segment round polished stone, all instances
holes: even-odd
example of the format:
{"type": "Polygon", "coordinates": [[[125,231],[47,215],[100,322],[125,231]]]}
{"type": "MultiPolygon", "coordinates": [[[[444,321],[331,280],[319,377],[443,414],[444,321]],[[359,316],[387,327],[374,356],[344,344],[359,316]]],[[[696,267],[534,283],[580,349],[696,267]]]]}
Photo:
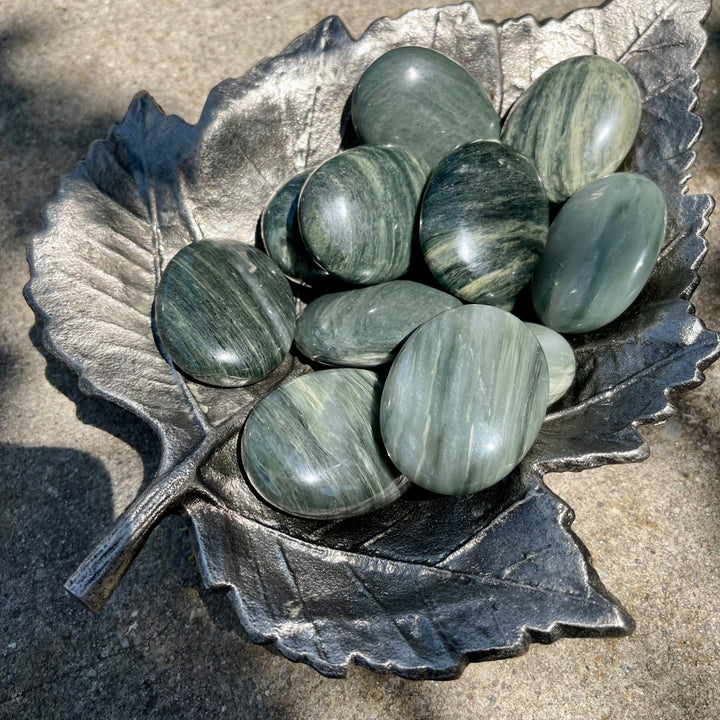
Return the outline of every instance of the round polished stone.
{"type": "Polygon", "coordinates": [[[328,277],[328,273],[315,262],[308,252],[302,240],[296,219],[298,198],[301,188],[312,170],[308,169],[292,177],[277,190],[268,203],[261,217],[261,234],[267,253],[277,264],[286,276],[298,283],[312,285],[328,277]]]}
{"type": "Polygon", "coordinates": [[[404,147],[424,158],[430,169],[458,145],[478,139],[498,139],[500,125],[498,116],[487,94],[471,75],[459,65],[440,53],[421,47],[402,47],[387,52],[370,65],[359,81],[352,97],[352,116],[358,137],[366,144],[380,145],[387,144],[404,147]]]}
{"type": "Polygon", "coordinates": [[[538,341],[521,320],[498,308],[475,304],[445,311],[422,326],[405,343],[392,365],[383,391],[380,416],[381,432],[388,453],[395,464],[409,479],[427,489],[444,494],[466,494],[487,488],[506,476],[530,449],[544,419],[548,394],[548,368],[538,341]]]}
{"type": "Polygon", "coordinates": [[[365,370],[342,368],[306,374],[272,391],[253,409],[246,423],[241,442],[241,457],[246,474],[258,493],[271,504],[289,513],[305,517],[325,519],[358,515],[395,501],[409,484],[392,465],[379,441],[378,414],[382,383],[375,373],[365,370]]]}
{"type": "Polygon", "coordinates": [[[564,395],[571,385],[574,379],[576,370],[576,362],[573,349],[564,337],[558,333],[542,325],[528,322],[526,326],[533,332],[543,351],[548,365],[549,379],[549,387],[548,406],[551,405],[564,395]]]}
{"type": "Polygon", "coordinates": [[[552,67],[537,79],[513,105],[503,125],[502,140],[534,161],[551,202],[561,202],[585,185],[616,170],[630,149],[638,129],[641,111],[641,98],[636,82],[622,65],[600,56],[582,56],[571,58],[552,67]]]}
{"type": "Polygon", "coordinates": [[[437,289],[411,281],[397,280],[373,286],[322,296],[312,301],[301,315],[296,326],[295,343],[302,353],[311,359],[325,364],[356,367],[372,367],[390,361],[401,343],[418,327],[442,311],[461,305],[458,299],[437,289]]]}
{"type": "Polygon", "coordinates": [[[336,155],[317,168],[306,181],[299,198],[298,215],[301,234],[306,246],[316,261],[331,274],[349,282],[359,284],[374,284],[395,279],[410,269],[416,212],[428,170],[424,161],[399,148],[361,146],[336,155]]]}
{"type": "Polygon", "coordinates": [[[461,146],[440,162],[430,178],[423,197],[420,216],[420,240],[425,261],[433,274],[444,287],[463,300],[511,309],[516,295],[529,280],[544,246],[549,222],[547,199],[536,170],[528,160],[514,150],[496,141],[478,141],[461,146]]]}
{"type": "Polygon", "coordinates": [[[662,193],[652,181],[639,174],[618,173],[595,181],[574,194],[564,205],[551,225],[546,248],[532,280],[532,297],[536,312],[543,324],[561,333],[578,333],[590,331],[606,325],[626,310],[643,288],[655,263],[664,237],[666,209],[662,193]]]}
{"type": "Polygon", "coordinates": [[[206,240],[185,245],[168,263],[158,287],[155,300],[155,315],[157,331],[161,342],[176,365],[183,371],[200,382],[222,386],[242,386],[261,380],[279,365],[291,345],[295,326],[294,303],[288,282],[273,261],[261,251],[240,242],[229,240],[206,240]]]}

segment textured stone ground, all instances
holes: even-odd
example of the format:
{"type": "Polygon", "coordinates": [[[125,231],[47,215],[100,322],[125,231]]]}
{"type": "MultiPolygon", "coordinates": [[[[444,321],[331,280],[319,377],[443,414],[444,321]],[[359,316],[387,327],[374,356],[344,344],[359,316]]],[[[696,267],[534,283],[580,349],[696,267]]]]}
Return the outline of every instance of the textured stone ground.
{"type": "MultiPolygon", "coordinates": [[[[4,0],[0,5],[0,520],[0,718],[195,718],[226,717],[292,720],[309,717],[355,719],[623,718],[714,719],[720,716],[720,584],[718,554],[720,548],[719,437],[720,369],[711,367],[705,385],[678,399],[679,414],[663,426],[643,430],[653,454],[641,465],[611,467],[575,475],[550,476],[548,484],[576,510],[575,530],[591,550],[600,576],[638,621],[635,635],[621,640],[566,640],[550,646],[535,646],[522,658],[470,666],[459,681],[414,683],[353,668],[345,681],[328,680],[246,641],[225,598],[202,590],[183,520],[171,517],[158,528],[106,609],[95,617],[63,593],[63,582],[152,472],[158,447],[144,425],[116,407],[80,394],[74,375],[39,350],[39,333],[20,293],[27,276],[24,247],[28,236],[41,227],[43,210],[58,182],[123,113],[136,90],[147,89],[166,110],[194,122],[210,88],[225,77],[238,76],[328,14],[339,13],[355,34],[380,14],[397,15],[416,3],[306,0],[268,4],[257,1],[181,0],[4,0]]],[[[691,191],[720,195],[720,94],[720,7],[709,19],[710,43],[701,65],[702,83],[698,109],[708,129],[699,145],[691,191]]],[[[711,328],[720,328],[720,234],[716,226],[707,233],[711,245],[695,300],[699,314],[711,328]]],[[[558,17],[580,4],[569,0],[506,0],[479,6],[480,15],[498,20],[527,12],[558,17]]]]}

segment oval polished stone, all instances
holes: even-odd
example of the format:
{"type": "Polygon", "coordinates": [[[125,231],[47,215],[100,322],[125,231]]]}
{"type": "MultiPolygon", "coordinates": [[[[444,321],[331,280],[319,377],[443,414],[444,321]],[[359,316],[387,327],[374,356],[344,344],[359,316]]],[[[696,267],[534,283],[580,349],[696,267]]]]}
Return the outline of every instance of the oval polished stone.
{"type": "Polygon", "coordinates": [[[428,172],[425,162],[400,148],[360,146],[336,155],[317,168],[306,181],[299,198],[298,215],[301,234],[306,246],[316,261],[331,274],[349,282],[359,284],[374,284],[395,279],[410,269],[415,219],[420,197],[428,172]]]}
{"type": "Polygon", "coordinates": [[[534,162],[551,201],[561,202],[585,185],[616,170],[629,151],[638,129],[641,111],[641,98],[636,82],[622,65],[600,56],[583,56],[571,58],[552,67],[537,79],[513,105],[504,123],[502,139],[534,162]]]}
{"type": "Polygon", "coordinates": [[[576,370],[576,362],[573,349],[564,337],[551,329],[539,324],[526,322],[526,326],[533,332],[543,351],[548,365],[549,379],[549,387],[548,406],[551,405],[564,395],[571,385],[574,379],[576,370]]]}
{"type": "Polygon", "coordinates": [[[261,380],[280,364],[291,345],[295,326],[294,303],[288,282],[273,261],[260,250],[236,241],[226,240],[205,240],[184,246],[169,262],[162,276],[155,298],[155,318],[159,338],[175,364],[194,379],[207,384],[232,387],[245,385],[261,380]]]}
{"type": "Polygon", "coordinates": [[[421,47],[402,47],[387,52],[372,63],[362,76],[352,96],[352,117],[358,137],[366,144],[379,145],[389,144],[404,147],[424,159],[431,169],[458,145],[478,139],[498,139],[500,123],[498,116],[487,94],[471,75],[459,65],[440,53],[421,47]]]}
{"type": "Polygon", "coordinates": [[[618,173],[595,181],[579,191],[566,202],[551,225],[546,248],[532,280],[532,297],[536,312],[543,324],[561,333],[582,333],[602,327],[616,318],[632,303],[644,286],[654,266],[664,237],[666,209],[662,193],[652,181],[638,174],[618,173]]]}
{"type": "Polygon", "coordinates": [[[241,442],[241,457],[247,476],[259,494],[271,504],[291,514],[313,518],[338,518],[358,515],[395,501],[409,484],[392,465],[379,441],[378,412],[383,383],[375,373],[365,370],[342,368],[306,374],[272,391],[253,409],[246,423],[241,442]]]}
{"type": "Polygon", "coordinates": [[[304,245],[296,220],[298,196],[306,179],[311,174],[311,168],[292,177],[277,190],[268,203],[261,217],[261,233],[264,245],[268,254],[277,264],[286,276],[298,283],[312,285],[328,277],[328,273],[315,262],[304,245]]]}
{"type": "Polygon", "coordinates": [[[442,311],[461,305],[458,299],[437,289],[411,281],[397,280],[369,287],[326,295],[313,300],[305,309],[296,326],[295,343],[302,353],[311,359],[325,364],[356,367],[373,367],[391,360],[399,346],[415,329],[442,311]]]}
{"type": "Polygon", "coordinates": [[[418,329],[403,346],[391,367],[382,396],[380,419],[382,436],[391,459],[410,480],[434,492],[459,495],[486,489],[507,475],[530,449],[544,419],[548,394],[548,368],[538,341],[522,321],[497,307],[476,305],[456,308],[440,314],[418,329]]]}
{"type": "Polygon", "coordinates": [[[463,300],[511,309],[516,295],[530,279],[545,243],[549,220],[547,199],[536,170],[528,160],[511,148],[494,141],[478,141],[461,146],[440,162],[430,178],[422,200],[419,235],[425,261],[433,274],[444,287],[463,300]]]}

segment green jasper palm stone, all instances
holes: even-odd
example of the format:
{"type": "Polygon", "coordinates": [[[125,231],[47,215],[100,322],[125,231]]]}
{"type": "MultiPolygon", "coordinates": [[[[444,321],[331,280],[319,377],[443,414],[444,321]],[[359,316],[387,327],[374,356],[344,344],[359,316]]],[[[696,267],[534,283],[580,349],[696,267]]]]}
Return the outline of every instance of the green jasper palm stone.
{"type": "Polygon", "coordinates": [[[641,98],[636,82],[622,65],[601,56],[572,57],[552,67],[537,79],[513,105],[503,125],[502,140],[532,160],[536,166],[551,201],[561,202],[588,183],[617,169],[631,147],[639,126],[641,111],[641,98]]]}
{"type": "Polygon", "coordinates": [[[497,307],[476,305],[456,308],[440,314],[419,328],[405,343],[392,365],[383,391],[380,415],[382,437],[389,455],[398,468],[413,482],[433,492],[459,495],[479,491],[492,485],[507,475],[530,449],[544,418],[548,395],[548,367],[538,341],[522,321],[497,307]]]}
{"type": "Polygon", "coordinates": [[[422,200],[419,235],[424,258],[432,273],[444,287],[463,300],[511,309],[516,295],[529,280],[545,244],[549,219],[547,198],[541,182],[533,165],[515,150],[496,141],[478,141],[461,146],[440,162],[430,178],[422,200]]]}
{"type": "Polygon", "coordinates": [[[352,98],[352,117],[358,137],[366,144],[379,145],[389,144],[404,147],[422,157],[431,168],[458,145],[478,139],[498,139],[500,123],[498,116],[487,94],[471,75],[459,65],[441,53],[421,47],[403,47],[389,51],[380,57],[365,71],[357,85],[352,98]]]}
{"type": "Polygon", "coordinates": [[[294,176],[280,187],[269,201],[261,217],[261,234],[267,253],[277,264],[286,276],[298,283],[311,285],[328,277],[328,273],[315,262],[308,252],[302,240],[296,220],[298,198],[301,188],[312,170],[306,170],[294,176]]]}
{"type": "Polygon", "coordinates": [[[374,284],[394,279],[406,273],[410,267],[416,214],[421,194],[428,172],[425,162],[400,148],[360,146],[336,155],[317,168],[306,181],[300,194],[298,209],[299,226],[304,243],[318,264],[334,276],[355,284],[374,284]]]}
{"type": "Polygon", "coordinates": [[[302,353],[313,360],[332,365],[359,367],[372,367],[390,361],[400,344],[418,327],[442,311],[461,305],[458,299],[437,289],[411,281],[397,280],[377,285],[323,296],[311,301],[297,322],[295,343],[302,353]]]}
{"type": "Polygon", "coordinates": [[[378,416],[382,382],[375,373],[365,370],[342,368],[306,374],[272,391],[251,412],[242,435],[241,448],[242,463],[249,480],[260,495],[271,504],[289,513],[305,517],[325,519],[358,515],[395,501],[409,484],[392,465],[379,441],[378,416]]]}
{"type": "Polygon", "coordinates": [[[184,246],[168,263],[158,287],[155,300],[155,316],[157,331],[161,342],[175,364],[183,371],[198,381],[213,385],[233,387],[246,385],[260,380],[278,366],[290,348],[295,326],[294,303],[288,282],[273,261],[261,251],[243,243],[229,240],[205,240],[184,246]]]}
{"type": "Polygon", "coordinates": [[[661,190],[650,180],[640,174],[618,173],[595,181],[577,192],[566,202],[551,225],[546,248],[532,280],[532,295],[535,311],[543,324],[561,333],[581,333],[597,329],[611,322],[629,307],[645,285],[655,264],[665,233],[666,206],[661,190]]]}
{"type": "Polygon", "coordinates": [[[539,324],[526,322],[526,326],[533,332],[543,351],[548,365],[549,377],[549,388],[548,405],[551,405],[564,395],[571,385],[574,379],[576,370],[576,362],[573,348],[563,336],[549,328],[539,324]]]}

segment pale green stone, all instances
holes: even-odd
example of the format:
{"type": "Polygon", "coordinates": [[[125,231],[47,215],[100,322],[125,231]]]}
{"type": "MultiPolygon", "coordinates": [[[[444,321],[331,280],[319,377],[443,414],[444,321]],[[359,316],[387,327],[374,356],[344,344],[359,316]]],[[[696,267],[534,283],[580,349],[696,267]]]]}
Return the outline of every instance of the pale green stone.
{"type": "Polygon", "coordinates": [[[475,305],[460,307],[443,312],[422,326],[407,340],[392,365],[383,392],[380,416],[382,437],[391,459],[409,479],[427,489],[444,494],[466,494],[487,488],[506,476],[530,449],[544,418],[548,395],[548,369],[542,350],[533,333],[516,317],[496,307],[475,305]]]}
{"type": "Polygon", "coordinates": [[[561,202],[585,185],[616,170],[629,151],[638,129],[641,112],[640,94],[635,80],[623,66],[604,57],[589,55],[570,58],[552,67],[537,79],[513,105],[503,125],[502,140],[534,162],[551,202],[561,202]]]}
{"type": "Polygon", "coordinates": [[[664,198],[658,187],[649,179],[639,174],[617,173],[593,182],[573,195],[562,208],[551,225],[545,250],[533,276],[532,295],[535,311],[543,324],[561,333],[581,333],[600,328],[615,319],[628,308],[642,290],[652,271],[664,237],[666,211],[664,198]]]}
{"type": "Polygon", "coordinates": [[[366,370],[343,368],[306,374],[274,390],[255,406],[246,423],[241,442],[241,457],[246,474],[258,493],[271,504],[286,512],[304,517],[327,519],[358,515],[395,501],[409,484],[392,465],[379,440],[378,414],[382,385],[379,375],[366,370]]]}
{"type": "Polygon", "coordinates": [[[359,139],[366,144],[379,145],[389,144],[404,147],[424,159],[431,168],[458,145],[478,139],[499,139],[499,118],[486,92],[465,69],[441,53],[421,47],[402,47],[387,52],[372,63],[362,76],[353,94],[352,103],[352,117],[359,139]]]}
{"type": "Polygon", "coordinates": [[[544,353],[548,365],[549,377],[549,390],[548,405],[551,405],[564,395],[571,385],[574,379],[576,370],[576,362],[573,348],[560,334],[542,325],[528,322],[526,326],[531,330],[537,339],[544,353]]]}
{"type": "Polygon", "coordinates": [[[311,359],[325,364],[356,367],[373,367],[391,360],[399,346],[417,327],[444,310],[461,305],[458,299],[437,289],[411,281],[397,280],[369,287],[321,296],[310,303],[299,319],[296,328],[295,343],[302,353],[311,359]]]}

